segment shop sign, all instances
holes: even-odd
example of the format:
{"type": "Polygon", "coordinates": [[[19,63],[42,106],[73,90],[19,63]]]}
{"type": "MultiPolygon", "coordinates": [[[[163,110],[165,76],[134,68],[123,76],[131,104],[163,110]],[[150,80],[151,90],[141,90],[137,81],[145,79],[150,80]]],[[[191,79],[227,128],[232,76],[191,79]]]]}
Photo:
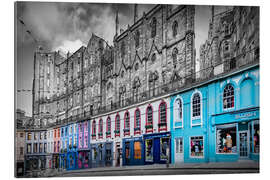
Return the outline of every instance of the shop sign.
{"type": "Polygon", "coordinates": [[[256,112],[255,111],[253,112],[249,112],[237,114],[235,115],[235,119],[244,119],[254,117],[256,116],[256,112]]]}

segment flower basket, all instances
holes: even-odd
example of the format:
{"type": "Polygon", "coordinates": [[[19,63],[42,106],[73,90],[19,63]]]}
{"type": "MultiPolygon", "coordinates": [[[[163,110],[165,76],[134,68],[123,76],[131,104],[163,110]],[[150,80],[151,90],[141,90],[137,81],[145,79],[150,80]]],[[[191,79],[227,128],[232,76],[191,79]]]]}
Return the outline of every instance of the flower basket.
{"type": "Polygon", "coordinates": [[[129,130],[131,129],[125,129],[122,131],[127,132],[131,131],[129,130]]]}
{"type": "Polygon", "coordinates": [[[112,133],[109,131],[105,133],[107,134],[105,135],[110,135],[112,133]]]}
{"type": "Polygon", "coordinates": [[[149,129],[153,128],[153,125],[152,124],[148,125],[145,125],[146,130],[147,129],[149,129]]]}
{"type": "Polygon", "coordinates": [[[158,124],[159,128],[161,126],[166,126],[168,124],[165,122],[160,123],[158,124]]]}
{"type": "Polygon", "coordinates": [[[115,130],[114,133],[118,134],[119,132],[120,134],[120,130],[115,130]]]}

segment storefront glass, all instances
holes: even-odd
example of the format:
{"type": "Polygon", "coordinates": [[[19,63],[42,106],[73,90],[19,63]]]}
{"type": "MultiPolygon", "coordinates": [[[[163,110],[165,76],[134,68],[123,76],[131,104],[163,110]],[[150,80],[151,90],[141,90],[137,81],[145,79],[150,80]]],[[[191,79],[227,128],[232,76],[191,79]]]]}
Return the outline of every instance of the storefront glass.
{"type": "Polygon", "coordinates": [[[168,157],[169,155],[169,138],[167,137],[163,138],[160,138],[160,160],[168,160],[166,159],[170,157],[168,157]]]}
{"type": "Polygon", "coordinates": [[[254,132],[253,136],[254,144],[254,153],[259,153],[260,149],[260,138],[259,123],[257,122],[255,123],[254,124],[254,129],[253,133],[254,132]]]}
{"type": "Polygon", "coordinates": [[[146,140],[145,141],[145,160],[148,161],[152,162],[153,160],[153,139],[148,139],[146,140]]]}
{"type": "Polygon", "coordinates": [[[137,141],[135,141],[134,144],[134,159],[139,159],[140,161],[141,157],[141,142],[137,141]]]}
{"type": "Polygon", "coordinates": [[[230,125],[225,125],[217,126],[216,131],[216,152],[219,153],[235,153],[237,152],[236,131],[236,125],[234,124],[228,124],[230,125]]]}
{"type": "Polygon", "coordinates": [[[190,145],[191,155],[190,153],[191,157],[202,157],[204,156],[203,152],[204,148],[203,143],[203,136],[197,136],[195,137],[191,137],[190,145]]]}
{"type": "Polygon", "coordinates": [[[125,145],[125,158],[127,162],[128,163],[130,159],[130,142],[126,142],[125,145]]]}

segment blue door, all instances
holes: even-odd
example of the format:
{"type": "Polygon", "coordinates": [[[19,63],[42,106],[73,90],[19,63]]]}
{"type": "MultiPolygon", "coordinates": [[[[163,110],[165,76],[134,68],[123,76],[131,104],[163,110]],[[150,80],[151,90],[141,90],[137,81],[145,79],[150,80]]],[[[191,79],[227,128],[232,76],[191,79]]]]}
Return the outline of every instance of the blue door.
{"type": "Polygon", "coordinates": [[[154,163],[160,163],[160,138],[154,138],[154,147],[153,151],[155,152],[153,152],[154,156],[154,163]]]}

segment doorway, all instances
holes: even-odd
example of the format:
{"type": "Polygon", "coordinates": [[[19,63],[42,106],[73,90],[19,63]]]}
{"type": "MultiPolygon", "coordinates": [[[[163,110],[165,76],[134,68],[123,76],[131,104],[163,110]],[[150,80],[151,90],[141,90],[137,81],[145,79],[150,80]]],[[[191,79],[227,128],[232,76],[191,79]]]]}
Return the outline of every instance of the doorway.
{"type": "Polygon", "coordinates": [[[248,150],[249,150],[248,145],[249,145],[248,140],[248,131],[239,131],[240,147],[240,157],[243,158],[247,158],[249,153],[248,150]]]}
{"type": "Polygon", "coordinates": [[[183,138],[181,137],[179,138],[175,138],[175,163],[179,163],[183,162],[184,158],[183,153],[184,155],[183,150],[183,138]]]}

